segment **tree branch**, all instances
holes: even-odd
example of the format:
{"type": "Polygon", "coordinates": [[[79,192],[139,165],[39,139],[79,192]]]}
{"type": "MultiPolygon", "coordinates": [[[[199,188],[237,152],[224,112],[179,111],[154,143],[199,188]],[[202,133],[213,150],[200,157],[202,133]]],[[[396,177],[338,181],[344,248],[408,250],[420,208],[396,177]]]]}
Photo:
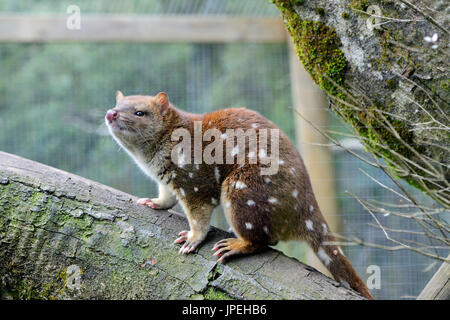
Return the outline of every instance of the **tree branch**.
{"type": "Polygon", "coordinates": [[[258,299],[362,299],[356,292],[347,289],[313,269],[272,249],[260,254],[238,258],[225,265],[217,265],[211,249],[215,242],[231,235],[212,227],[205,243],[198,252],[188,256],[178,255],[178,246],[173,244],[176,233],[188,227],[187,222],[183,216],[173,211],[155,211],[146,207],[137,205],[135,197],[92,181],[13,155],[0,152],[0,292],[2,298],[77,299],[166,299],[215,298],[258,299]]]}

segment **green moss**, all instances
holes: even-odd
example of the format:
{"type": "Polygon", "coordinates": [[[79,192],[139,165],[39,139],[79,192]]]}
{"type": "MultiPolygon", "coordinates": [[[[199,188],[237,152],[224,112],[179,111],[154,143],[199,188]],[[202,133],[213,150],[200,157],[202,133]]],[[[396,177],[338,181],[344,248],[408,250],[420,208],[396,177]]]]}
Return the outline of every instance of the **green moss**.
{"type": "Polygon", "coordinates": [[[207,300],[233,300],[229,295],[222,291],[216,289],[210,288],[204,293],[204,298],[207,300]]]}
{"type": "Polygon", "coordinates": [[[283,15],[288,30],[294,42],[296,52],[305,69],[309,72],[315,82],[324,90],[332,95],[343,97],[335,83],[339,85],[343,83],[347,63],[343,52],[339,48],[341,44],[339,39],[333,29],[320,22],[302,20],[299,16],[292,8],[291,2],[287,1],[275,0],[274,2],[283,15]]]}
{"type": "Polygon", "coordinates": [[[321,16],[324,16],[325,14],[325,10],[321,7],[317,7],[319,8],[316,8],[317,13],[321,16]]]}
{"type": "Polygon", "coordinates": [[[366,11],[369,5],[370,5],[370,1],[368,0],[352,0],[350,3],[350,8],[359,10],[364,11],[366,11]]]}
{"type": "Polygon", "coordinates": [[[59,299],[63,296],[64,282],[59,275],[56,277],[55,281],[45,282],[42,284],[36,284],[36,282],[31,279],[29,279],[23,270],[22,266],[10,262],[5,264],[0,269],[0,273],[8,275],[9,282],[6,284],[0,282],[0,292],[1,296],[9,296],[14,299],[23,300],[54,300],[59,299]]]}
{"type": "Polygon", "coordinates": [[[398,82],[392,79],[388,79],[387,82],[387,86],[391,89],[396,89],[398,86],[398,82]]]}
{"type": "Polygon", "coordinates": [[[341,17],[346,20],[350,19],[350,17],[349,13],[345,12],[341,14],[341,17]]]}
{"type": "Polygon", "coordinates": [[[445,79],[441,81],[441,88],[448,92],[450,92],[450,79],[445,79]]]}

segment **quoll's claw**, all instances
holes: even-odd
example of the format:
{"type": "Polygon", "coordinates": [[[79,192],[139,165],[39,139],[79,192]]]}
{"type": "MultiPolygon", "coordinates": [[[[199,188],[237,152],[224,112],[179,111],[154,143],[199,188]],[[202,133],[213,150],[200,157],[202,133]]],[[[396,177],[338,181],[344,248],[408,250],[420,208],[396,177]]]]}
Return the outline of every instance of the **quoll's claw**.
{"type": "Polygon", "coordinates": [[[241,254],[243,253],[241,249],[241,241],[237,239],[224,239],[222,240],[217,242],[214,246],[212,250],[216,251],[213,255],[220,258],[216,261],[219,263],[224,263],[226,259],[232,256],[241,254]]]}
{"type": "Polygon", "coordinates": [[[191,252],[195,250],[197,246],[195,243],[185,242],[181,248],[180,247],[179,253],[181,253],[186,254],[191,252]]]}
{"type": "Polygon", "coordinates": [[[178,235],[180,236],[173,242],[177,244],[183,243],[179,251],[180,254],[187,254],[194,251],[198,246],[201,242],[202,241],[198,241],[190,242],[187,237],[189,232],[187,231],[181,231],[178,235]]]}
{"type": "Polygon", "coordinates": [[[229,239],[224,239],[222,240],[217,242],[212,249],[214,251],[218,250],[218,249],[227,245],[229,239]]]}
{"type": "Polygon", "coordinates": [[[188,231],[182,231],[177,235],[179,236],[174,242],[175,244],[179,244],[184,242],[187,241],[187,237],[188,231]]]}

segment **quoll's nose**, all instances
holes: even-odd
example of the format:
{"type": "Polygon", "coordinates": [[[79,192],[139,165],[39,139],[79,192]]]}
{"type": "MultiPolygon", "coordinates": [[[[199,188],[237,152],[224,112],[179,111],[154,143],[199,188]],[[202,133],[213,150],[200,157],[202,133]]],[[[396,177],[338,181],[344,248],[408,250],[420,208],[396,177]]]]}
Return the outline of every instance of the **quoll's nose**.
{"type": "Polygon", "coordinates": [[[107,111],[106,115],[106,119],[107,119],[109,123],[111,123],[115,120],[116,120],[118,114],[117,111],[111,109],[107,111]]]}

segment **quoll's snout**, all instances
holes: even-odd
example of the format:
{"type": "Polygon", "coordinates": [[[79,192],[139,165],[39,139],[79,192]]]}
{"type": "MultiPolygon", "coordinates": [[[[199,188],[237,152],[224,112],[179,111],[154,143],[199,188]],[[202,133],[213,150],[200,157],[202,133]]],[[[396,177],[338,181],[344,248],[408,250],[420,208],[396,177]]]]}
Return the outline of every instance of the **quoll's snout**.
{"type": "Polygon", "coordinates": [[[111,123],[115,120],[116,120],[118,115],[117,111],[111,109],[109,110],[108,110],[106,114],[106,118],[109,123],[111,123]]]}

